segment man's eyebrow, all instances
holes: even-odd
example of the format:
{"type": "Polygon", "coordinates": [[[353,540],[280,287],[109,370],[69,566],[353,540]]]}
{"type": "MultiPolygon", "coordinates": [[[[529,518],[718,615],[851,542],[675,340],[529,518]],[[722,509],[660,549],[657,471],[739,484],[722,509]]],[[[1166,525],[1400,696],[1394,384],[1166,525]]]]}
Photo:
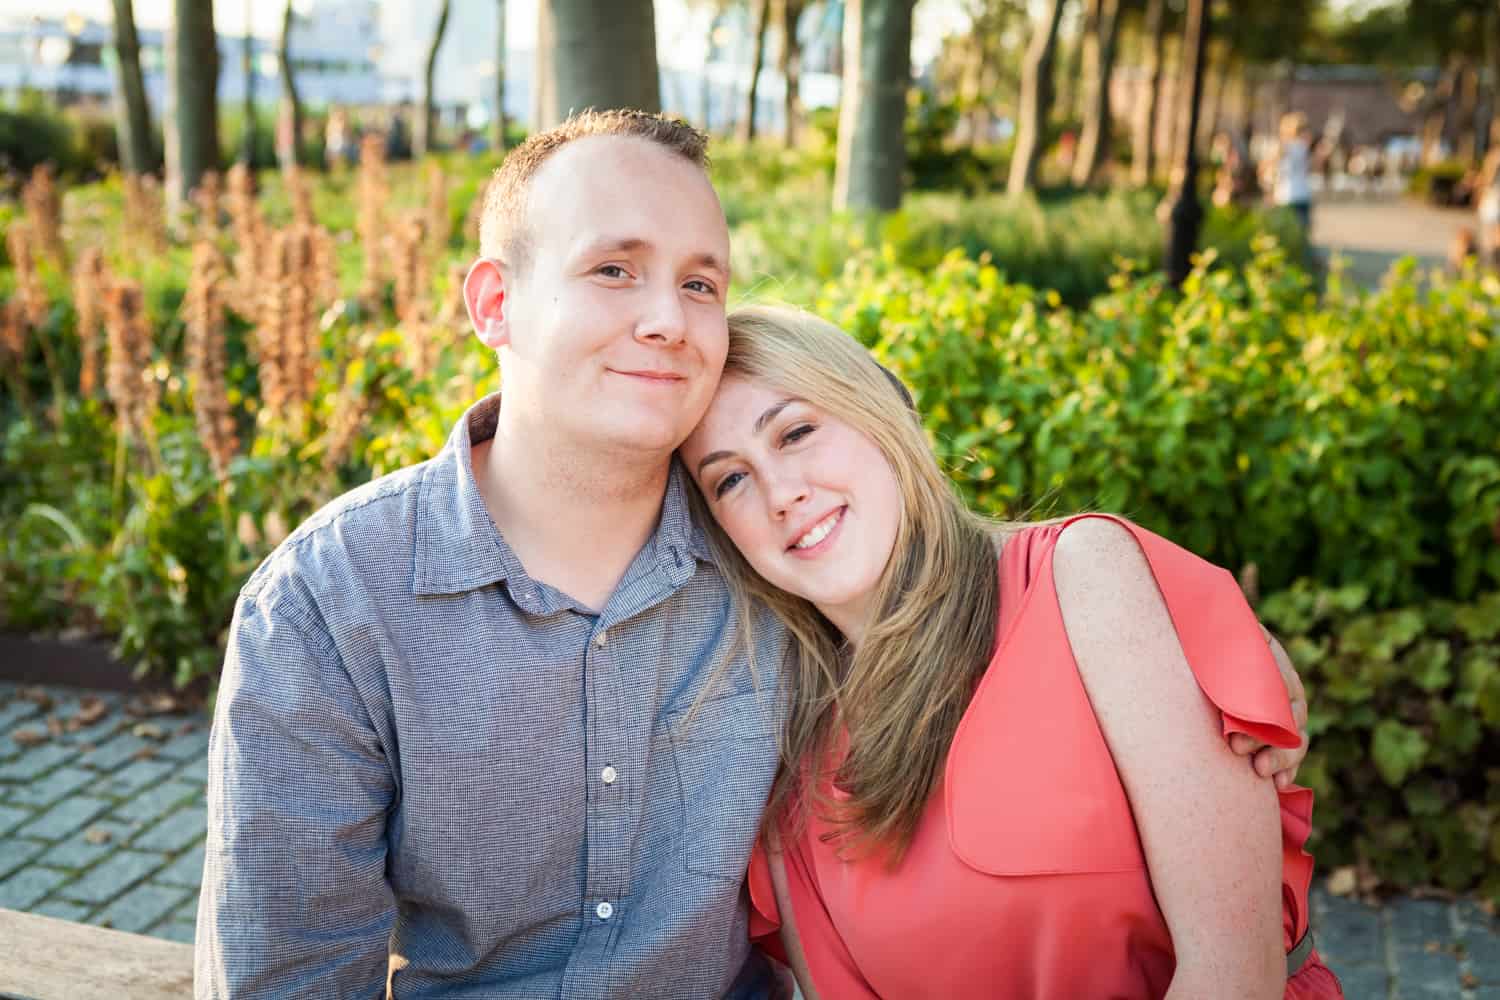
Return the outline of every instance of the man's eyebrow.
{"type": "Polygon", "coordinates": [[[701,267],[713,270],[726,278],[730,273],[730,268],[728,263],[712,252],[704,252],[694,258],[693,263],[701,267]]]}

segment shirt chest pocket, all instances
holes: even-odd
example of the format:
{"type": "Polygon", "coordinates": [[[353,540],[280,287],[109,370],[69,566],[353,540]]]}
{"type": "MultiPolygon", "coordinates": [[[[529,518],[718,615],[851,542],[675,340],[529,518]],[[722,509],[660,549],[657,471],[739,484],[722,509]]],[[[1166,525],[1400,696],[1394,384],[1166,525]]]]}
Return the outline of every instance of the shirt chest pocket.
{"type": "Polygon", "coordinates": [[[724,696],[678,712],[667,719],[684,812],[685,868],[694,873],[737,882],[744,877],[751,848],[777,767],[779,716],[775,706],[775,691],[765,690],[724,696]]]}

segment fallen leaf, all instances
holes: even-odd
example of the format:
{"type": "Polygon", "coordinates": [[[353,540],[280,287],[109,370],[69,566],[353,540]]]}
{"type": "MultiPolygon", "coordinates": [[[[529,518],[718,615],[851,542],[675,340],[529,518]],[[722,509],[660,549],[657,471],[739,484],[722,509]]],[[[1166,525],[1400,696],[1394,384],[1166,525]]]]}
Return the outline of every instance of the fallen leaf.
{"type": "Polygon", "coordinates": [[[1443,945],[1438,941],[1434,940],[1430,940],[1424,943],[1424,951],[1429,954],[1437,953],[1443,949],[1443,945]]]}
{"type": "Polygon", "coordinates": [[[85,742],[78,745],[79,752],[85,754],[93,752],[98,747],[93,743],[89,742],[85,742]]]}
{"type": "Polygon", "coordinates": [[[92,827],[85,832],[85,839],[88,843],[96,845],[102,845],[108,843],[112,838],[112,833],[107,829],[99,827],[92,827]]]}
{"type": "Polygon", "coordinates": [[[1351,895],[1355,892],[1358,882],[1356,871],[1353,866],[1343,866],[1334,869],[1327,878],[1326,885],[1327,890],[1331,895],[1343,897],[1351,895]]]}
{"type": "Polygon", "coordinates": [[[197,724],[193,722],[186,722],[177,728],[175,734],[179,736],[185,736],[197,730],[197,724]]]}
{"type": "Polygon", "coordinates": [[[49,715],[46,720],[46,724],[48,731],[52,738],[56,739],[62,737],[64,733],[64,728],[62,720],[55,715],[49,715]]]}
{"type": "Polygon", "coordinates": [[[1480,980],[1476,976],[1469,972],[1463,972],[1460,977],[1460,984],[1462,988],[1470,990],[1477,988],[1480,984],[1480,980]]]}
{"type": "Polygon", "coordinates": [[[157,748],[148,746],[140,748],[131,755],[131,760],[136,761],[142,761],[154,759],[158,754],[157,748]]]}
{"type": "Polygon", "coordinates": [[[163,741],[167,735],[164,729],[158,724],[143,721],[132,728],[132,734],[138,738],[156,741],[163,741]]]}
{"type": "Polygon", "coordinates": [[[40,729],[27,727],[13,731],[10,738],[18,745],[24,747],[36,746],[46,742],[49,738],[48,734],[40,729]]]}
{"type": "Polygon", "coordinates": [[[81,700],[79,709],[73,719],[81,726],[86,726],[94,724],[101,720],[108,712],[108,708],[104,700],[96,696],[87,696],[81,700]]]}
{"type": "Polygon", "coordinates": [[[43,711],[49,710],[53,704],[53,699],[44,688],[38,687],[22,689],[18,694],[19,698],[30,702],[36,705],[43,711]]]}

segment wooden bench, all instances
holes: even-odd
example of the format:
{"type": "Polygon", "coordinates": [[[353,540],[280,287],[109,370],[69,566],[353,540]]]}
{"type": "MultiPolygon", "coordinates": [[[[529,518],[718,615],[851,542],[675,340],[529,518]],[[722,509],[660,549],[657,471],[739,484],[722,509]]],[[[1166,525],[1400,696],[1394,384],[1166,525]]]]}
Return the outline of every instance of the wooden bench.
{"type": "Polygon", "coordinates": [[[165,1000],[192,997],[193,948],[189,945],[0,908],[0,998],[7,1000],[165,1000]]]}

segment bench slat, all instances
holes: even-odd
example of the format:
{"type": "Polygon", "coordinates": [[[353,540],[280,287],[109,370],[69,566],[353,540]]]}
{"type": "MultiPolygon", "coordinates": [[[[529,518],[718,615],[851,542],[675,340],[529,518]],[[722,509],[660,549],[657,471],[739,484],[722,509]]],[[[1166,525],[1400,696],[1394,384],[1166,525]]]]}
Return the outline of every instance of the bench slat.
{"type": "Polygon", "coordinates": [[[193,948],[189,945],[0,908],[0,995],[35,1000],[163,1000],[192,997],[193,948]]]}

